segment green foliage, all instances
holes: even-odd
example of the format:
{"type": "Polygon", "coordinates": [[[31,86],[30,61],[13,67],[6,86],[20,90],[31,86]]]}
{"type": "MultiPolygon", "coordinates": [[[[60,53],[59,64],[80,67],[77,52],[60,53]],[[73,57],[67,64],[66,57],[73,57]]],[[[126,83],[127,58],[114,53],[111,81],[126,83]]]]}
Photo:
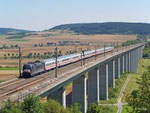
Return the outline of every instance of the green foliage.
{"type": "Polygon", "coordinates": [[[137,40],[129,40],[123,43],[122,44],[123,48],[125,46],[127,46],[139,43],[139,41],[137,40]]]}
{"type": "Polygon", "coordinates": [[[148,71],[149,73],[150,71],[150,65],[147,67],[148,71]]]}
{"type": "Polygon", "coordinates": [[[49,99],[48,101],[44,103],[40,102],[40,101],[39,97],[35,97],[35,95],[33,94],[29,96],[24,99],[24,102],[18,102],[20,103],[12,102],[8,100],[2,108],[1,110],[0,108],[0,113],[83,113],[80,110],[81,106],[78,106],[80,105],[76,103],[70,108],[65,108],[56,101],[54,100],[49,99]]]}
{"type": "Polygon", "coordinates": [[[117,22],[108,22],[104,23],[89,23],[81,24],[83,23],[79,24],[70,24],[60,25],[55,27],[49,30],[70,30],[75,32],[79,34],[88,34],[86,35],[93,34],[141,34],[139,35],[149,34],[150,32],[150,24],[140,23],[133,23],[117,22]]]}
{"type": "Polygon", "coordinates": [[[0,80],[0,84],[2,82],[4,82],[4,80],[0,80]]]}
{"type": "Polygon", "coordinates": [[[117,79],[115,82],[115,88],[109,88],[109,96],[110,100],[112,98],[117,98],[124,83],[126,79],[128,74],[121,74],[120,77],[120,79],[117,79]]]}
{"type": "Polygon", "coordinates": [[[102,113],[102,109],[101,106],[97,105],[96,103],[92,103],[87,110],[87,113],[102,113]]]}
{"type": "Polygon", "coordinates": [[[44,104],[44,112],[47,113],[60,113],[65,111],[63,111],[64,109],[63,108],[57,101],[49,99],[47,103],[44,104]]]}
{"type": "Polygon", "coordinates": [[[75,105],[71,106],[70,113],[83,113],[80,111],[81,107],[78,103],[74,103],[74,104],[75,105]]]}
{"type": "Polygon", "coordinates": [[[150,42],[146,42],[145,45],[143,54],[143,58],[150,58],[150,42]]]}
{"type": "Polygon", "coordinates": [[[5,70],[3,71],[10,70],[19,70],[19,67],[6,67],[8,66],[4,67],[6,68],[0,67],[0,70],[5,70]]]}
{"type": "Polygon", "coordinates": [[[96,103],[92,103],[87,110],[87,113],[116,113],[117,111],[117,107],[115,106],[101,106],[96,103]]]}
{"type": "Polygon", "coordinates": [[[23,103],[21,104],[22,110],[24,113],[44,113],[43,110],[42,103],[41,105],[40,100],[37,96],[36,98],[33,94],[25,98],[23,103]]]}
{"type": "Polygon", "coordinates": [[[29,39],[12,39],[14,40],[10,40],[12,41],[25,42],[29,41],[29,39]]]}
{"type": "Polygon", "coordinates": [[[19,104],[17,104],[8,100],[5,104],[5,105],[0,111],[0,113],[22,113],[21,109],[20,108],[19,104]]]}
{"type": "Polygon", "coordinates": [[[31,34],[21,33],[17,33],[19,34],[16,34],[5,39],[20,39],[25,37],[28,36],[33,35],[31,34]]]}
{"type": "Polygon", "coordinates": [[[131,106],[133,108],[132,111],[129,111],[133,113],[133,112],[144,113],[150,113],[150,95],[149,97],[150,91],[150,73],[148,72],[144,72],[140,78],[141,79],[137,79],[137,84],[139,84],[139,87],[137,91],[133,91],[132,93],[127,95],[126,100],[128,102],[129,106],[131,106]]]}
{"type": "Polygon", "coordinates": [[[11,35],[9,34],[22,33],[26,33],[31,32],[33,31],[22,30],[18,29],[6,28],[0,28],[0,34],[7,34],[11,35]]]}

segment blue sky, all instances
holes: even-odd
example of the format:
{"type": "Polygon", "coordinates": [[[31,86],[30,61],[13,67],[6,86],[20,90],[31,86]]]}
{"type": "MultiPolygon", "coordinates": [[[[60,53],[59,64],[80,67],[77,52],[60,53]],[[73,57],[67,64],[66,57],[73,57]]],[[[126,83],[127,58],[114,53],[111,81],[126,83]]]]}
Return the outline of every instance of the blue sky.
{"type": "Polygon", "coordinates": [[[62,24],[75,23],[80,23],[101,22],[139,22],[150,23],[150,0],[0,0],[0,27],[15,28],[25,29],[30,30],[42,30],[51,28],[54,26],[62,24]]]}

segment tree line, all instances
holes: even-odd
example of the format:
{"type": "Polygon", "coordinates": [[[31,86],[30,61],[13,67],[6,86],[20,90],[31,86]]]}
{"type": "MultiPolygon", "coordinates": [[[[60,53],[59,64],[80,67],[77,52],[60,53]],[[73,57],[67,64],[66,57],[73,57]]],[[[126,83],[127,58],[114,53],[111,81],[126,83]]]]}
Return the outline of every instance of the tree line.
{"type": "MultiPolygon", "coordinates": [[[[55,53],[53,52],[44,52],[43,54],[36,52],[31,52],[26,55],[22,55],[22,58],[38,58],[42,59],[51,58],[55,57],[55,53]]],[[[8,54],[4,54],[4,59],[8,59],[9,58],[14,59],[18,59],[19,57],[17,53],[6,53],[8,54]]],[[[61,50],[59,50],[57,54],[59,55],[57,56],[61,56],[65,54],[65,55],[69,55],[74,53],[78,53],[77,52],[76,50],[69,50],[67,51],[63,54],[61,50]]]]}
{"type": "Polygon", "coordinates": [[[86,35],[95,34],[136,34],[140,35],[149,34],[150,32],[150,24],[144,23],[135,23],[119,22],[108,22],[104,23],[88,23],[72,24],[67,24],[61,25],[54,27],[51,29],[50,28],[50,32],[52,29],[52,31],[57,30],[69,30],[73,31],[78,34],[88,34],[86,35]]]}
{"type": "MultiPolygon", "coordinates": [[[[76,103],[69,107],[65,108],[56,101],[54,100],[49,99],[48,101],[44,102],[40,101],[40,97],[37,97],[33,94],[25,98],[23,102],[13,102],[9,100],[8,100],[2,108],[1,110],[0,108],[0,113],[82,113],[80,109],[81,109],[81,105],[80,105],[77,103],[76,103]]],[[[92,103],[87,110],[87,113],[111,113],[113,110],[111,108],[104,106],[99,106],[98,103],[92,103]]]]}

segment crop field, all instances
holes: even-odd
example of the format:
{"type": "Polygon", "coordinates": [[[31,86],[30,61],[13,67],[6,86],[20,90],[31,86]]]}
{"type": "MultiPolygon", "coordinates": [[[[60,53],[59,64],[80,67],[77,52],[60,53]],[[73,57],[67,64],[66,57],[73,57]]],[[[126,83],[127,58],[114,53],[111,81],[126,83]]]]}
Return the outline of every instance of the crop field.
{"type": "MultiPolygon", "coordinates": [[[[78,35],[70,31],[57,31],[53,32],[37,32],[32,35],[21,38],[11,39],[12,38],[8,39],[6,38],[13,36],[11,35],[0,35],[0,47],[7,46],[9,47],[6,49],[0,49],[0,67],[3,67],[3,69],[0,69],[0,77],[5,77],[12,74],[16,74],[18,70],[18,59],[13,59],[9,57],[15,56],[18,57],[19,53],[18,54],[18,49],[13,48],[9,48],[13,45],[18,45],[16,46],[21,47],[22,56],[25,56],[29,54],[29,53],[36,54],[44,55],[45,52],[50,52],[54,53],[56,46],[47,46],[47,43],[54,43],[58,44],[60,40],[61,41],[77,41],[81,43],[87,43],[90,45],[72,45],[62,46],[58,46],[58,51],[62,51],[61,52],[63,55],[70,51],[75,51],[80,52],[82,47],[82,50],[92,49],[99,48],[103,47],[105,43],[109,45],[112,43],[120,43],[124,42],[128,40],[134,40],[136,39],[136,35],[78,35]],[[35,44],[40,45],[38,44],[43,44],[43,46],[41,47],[36,47],[34,46],[35,44]],[[5,67],[11,67],[11,69],[7,70],[8,68],[5,67]],[[3,58],[6,56],[8,58],[3,58]]],[[[28,62],[31,62],[37,60],[42,60],[39,58],[32,58],[26,59],[28,58],[23,58],[22,61],[22,65],[28,62]]]]}

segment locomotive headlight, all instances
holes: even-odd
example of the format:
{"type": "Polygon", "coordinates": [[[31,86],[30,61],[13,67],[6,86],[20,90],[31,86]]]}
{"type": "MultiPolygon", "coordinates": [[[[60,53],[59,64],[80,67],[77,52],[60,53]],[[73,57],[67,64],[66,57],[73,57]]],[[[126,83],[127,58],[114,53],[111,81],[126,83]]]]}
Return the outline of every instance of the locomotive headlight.
{"type": "Polygon", "coordinates": [[[30,69],[24,69],[24,73],[25,72],[31,73],[30,69]]]}

